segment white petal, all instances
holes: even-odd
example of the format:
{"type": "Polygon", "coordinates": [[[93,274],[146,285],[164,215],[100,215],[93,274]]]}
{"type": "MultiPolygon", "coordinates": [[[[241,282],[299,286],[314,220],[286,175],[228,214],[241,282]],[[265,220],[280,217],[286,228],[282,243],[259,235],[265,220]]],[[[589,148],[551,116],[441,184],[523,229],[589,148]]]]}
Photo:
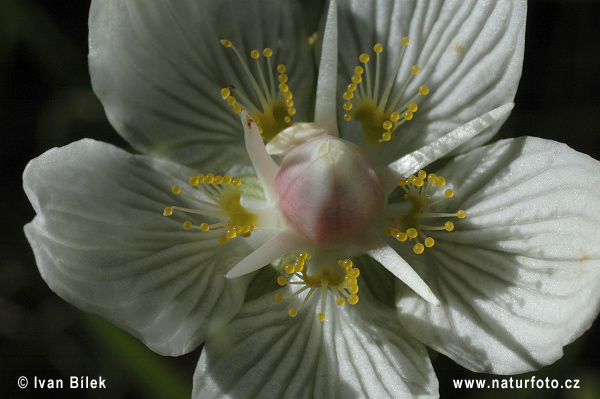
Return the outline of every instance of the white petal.
{"type": "Polygon", "coordinates": [[[393,249],[384,242],[368,242],[369,249],[365,248],[365,252],[384,266],[388,270],[421,297],[434,306],[440,307],[440,303],[431,290],[427,285],[408,263],[393,249]]]}
{"type": "Polygon", "coordinates": [[[181,224],[183,220],[175,213],[169,218],[162,216],[162,209],[174,203],[188,207],[192,202],[171,194],[170,189],[173,184],[183,185],[192,171],[168,162],[156,162],[148,157],[131,155],[113,146],[89,140],[83,140],[61,148],[51,150],[30,162],[24,173],[24,188],[37,213],[35,219],[24,228],[34,252],[40,273],[49,286],[59,295],[83,310],[98,314],[144,341],[153,350],[166,355],[178,355],[191,351],[202,342],[211,330],[232,318],[243,301],[247,280],[225,280],[222,275],[249,250],[241,240],[235,245],[220,246],[214,236],[193,231],[184,231],[181,224]]]}
{"type": "Polygon", "coordinates": [[[412,152],[393,162],[380,172],[378,176],[384,191],[388,195],[397,185],[398,179],[407,177],[447,154],[458,147],[479,134],[486,128],[503,119],[514,108],[514,103],[508,103],[493,110],[459,127],[447,134],[417,150],[412,152]]]}
{"type": "Polygon", "coordinates": [[[219,332],[207,340],[194,376],[193,398],[362,398],[415,398],[438,397],[438,385],[425,348],[413,338],[407,335],[395,318],[392,310],[381,305],[361,289],[361,299],[357,305],[338,307],[333,300],[333,295],[328,295],[327,318],[323,323],[316,321],[316,295],[312,297],[295,318],[288,317],[286,309],[290,304],[275,302],[270,295],[246,304],[237,318],[219,332]]]}
{"type": "Polygon", "coordinates": [[[317,84],[317,88],[315,106],[315,123],[326,128],[330,135],[339,136],[336,115],[336,98],[338,47],[338,32],[337,21],[338,17],[337,4],[337,0],[332,0],[329,5],[327,13],[325,28],[323,34],[323,39],[317,84]]]}
{"type": "Polygon", "coordinates": [[[507,374],[514,374],[532,370],[551,363],[562,356],[562,347],[579,337],[591,324],[600,309],[600,163],[559,143],[535,138],[524,138],[513,140],[505,140],[458,157],[440,171],[456,194],[444,207],[448,210],[466,209],[467,217],[455,223],[455,231],[436,235],[436,245],[421,256],[406,257],[441,300],[442,308],[433,308],[406,289],[397,300],[403,324],[423,342],[471,370],[507,374]]]}
{"type": "MultiPolygon", "coordinates": [[[[385,163],[397,158],[398,153],[403,154],[415,150],[484,113],[513,100],[521,74],[523,55],[526,12],[525,0],[507,1],[408,1],[378,0],[370,2],[351,0],[339,3],[340,59],[338,90],[338,102],[341,111],[342,93],[349,82],[355,66],[359,65],[358,56],[364,52],[371,55],[370,70],[375,71],[373,46],[378,42],[383,45],[381,74],[384,80],[389,79],[397,57],[402,48],[401,38],[408,35],[410,40],[396,80],[396,88],[402,87],[410,75],[410,67],[415,64],[420,67],[420,72],[410,82],[403,97],[407,99],[416,94],[419,86],[425,84],[430,88],[430,93],[418,101],[419,107],[414,118],[399,128],[394,139],[383,146],[380,156],[385,163]]],[[[343,138],[356,138],[361,128],[358,122],[345,122],[340,119],[343,138]]],[[[490,138],[499,128],[501,124],[490,126],[481,136],[461,148],[473,148],[490,138]]]]}
{"type": "MultiPolygon", "coordinates": [[[[297,2],[263,1],[199,1],[185,0],[176,2],[153,0],[93,0],[90,12],[90,70],[94,89],[104,105],[109,119],[117,131],[137,149],[143,152],[159,154],[189,165],[200,166],[208,159],[219,161],[223,170],[235,163],[247,162],[238,117],[220,96],[220,89],[231,85],[250,98],[254,98],[254,91],[245,72],[233,51],[222,46],[219,39],[230,39],[244,56],[254,74],[258,77],[258,70],[249,55],[251,50],[269,47],[273,49],[272,68],[283,62],[290,72],[288,84],[293,92],[298,119],[304,119],[309,109],[308,102],[314,83],[314,65],[302,19],[302,12],[297,2]]],[[[261,56],[262,67],[266,71],[266,60],[261,56]]]]}

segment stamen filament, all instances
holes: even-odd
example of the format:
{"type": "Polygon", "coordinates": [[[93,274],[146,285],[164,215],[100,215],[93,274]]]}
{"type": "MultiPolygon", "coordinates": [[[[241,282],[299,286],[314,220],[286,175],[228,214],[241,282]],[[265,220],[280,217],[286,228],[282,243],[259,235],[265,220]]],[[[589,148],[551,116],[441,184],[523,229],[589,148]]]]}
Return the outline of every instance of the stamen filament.
{"type": "Polygon", "coordinates": [[[244,59],[240,53],[234,45],[229,41],[229,47],[234,51],[237,56],[251,83],[254,89],[259,97],[259,101],[260,101],[263,108],[267,107],[267,101],[262,92],[258,83],[255,79],[247,64],[245,63],[244,59]]]}

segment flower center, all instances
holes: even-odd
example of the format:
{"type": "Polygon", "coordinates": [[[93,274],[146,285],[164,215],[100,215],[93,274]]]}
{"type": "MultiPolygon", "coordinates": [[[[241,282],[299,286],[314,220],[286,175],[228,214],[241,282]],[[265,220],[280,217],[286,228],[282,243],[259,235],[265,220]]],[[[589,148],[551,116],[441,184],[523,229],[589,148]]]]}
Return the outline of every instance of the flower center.
{"type": "Polygon", "coordinates": [[[386,219],[395,225],[392,227],[387,227],[384,231],[387,236],[391,236],[402,242],[409,241],[414,242],[413,251],[417,254],[423,253],[426,247],[433,247],[435,242],[433,238],[427,235],[425,231],[452,231],[454,228],[454,223],[450,221],[446,221],[443,226],[433,226],[420,222],[424,219],[429,219],[455,217],[461,219],[465,217],[467,212],[460,210],[455,213],[440,213],[428,211],[429,209],[443,201],[447,198],[451,198],[454,194],[451,189],[446,189],[443,196],[437,199],[433,200],[432,199],[437,190],[445,185],[445,179],[441,176],[436,176],[434,173],[427,175],[426,171],[420,170],[417,175],[410,175],[407,180],[401,179],[397,184],[405,190],[404,198],[409,200],[411,204],[411,209],[397,216],[386,219]]]}
{"type": "Polygon", "coordinates": [[[212,174],[200,175],[190,177],[189,184],[200,191],[205,200],[199,199],[182,192],[181,186],[172,186],[172,192],[177,195],[181,195],[209,209],[195,209],[172,206],[166,207],[163,212],[163,216],[171,216],[175,210],[191,214],[222,218],[227,220],[210,224],[205,222],[194,224],[188,220],[183,223],[183,229],[188,230],[195,229],[207,233],[218,235],[218,243],[223,244],[238,236],[249,237],[252,231],[258,228],[255,223],[259,219],[257,215],[242,206],[240,202],[242,191],[238,188],[241,184],[240,179],[234,179],[230,176],[216,176],[212,174]]]}
{"type": "Polygon", "coordinates": [[[404,37],[402,41],[403,47],[397,59],[394,70],[388,80],[380,98],[379,94],[380,86],[380,56],[384,47],[378,43],[373,47],[376,54],[376,70],[373,85],[369,68],[370,57],[364,53],[360,55],[359,60],[363,65],[355,68],[351,81],[343,95],[344,100],[343,109],[348,112],[343,116],[346,121],[355,120],[359,121],[363,127],[364,139],[370,143],[382,143],[390,141],[395,135],[395,131],[403,124],[412,119],[414,114],[418,109],[417,101],[420,97],[428,94],[429,90],[427,86],[420,86],[418,93],[404,103],[400,103],[404,93],[413,76],[419,73],[419,68],[416,64],[411,67],[411,73],[400,89],[392,93],[396,77],[400,68],[403,56],[409,41],[409,37],[404,37]]]}
{"type": "Polygon", "coordinates": [[[276,87],[271,61],[273,52],[270,48],[266,48],[262,51],[262,55],[267,59],[268,83],[260,61],[261,53],[257,50],[253,50],[250,55],[256,62],[258,73],[258,81],[254,76],[241,54],[229,40],[220,40],[221,44],[226,48],[230,48],[234,51],[247,75],[259,101],[259,107],[251,100],[233,86],[229,86],[221,90],[221,96],[233,109],[236,114],[245,110],[257,124],[264,140],[269,141],[290,124],[291,118],[296,112],[294,105],[292,93],[287,84],[288,78],[285,64],[279,64],[276,69],[279,74],[277,79],[278,83],[276,87]]]}
{"type": "Polygon", "coordinates": [[[368,155],[363,150],[351,143],[330,135],[322,135],[296,147],[285,156],[275,180],[275,190],[278,207],[287,220],[288,225],[317,245],[347,245],[350,240],[357,239],[374,224],[381,212],[384,202],[383,193],[368,155]]]}
{"type": "Polygon", "coordinates": [[[357,295],[358,289],[357,279],[360,273],[359,269],[353,267],[353,262],[349,259],[338,261],[337,267],[326,267],[317,273],[312,275],[308,274],[306,263],[312,257],[306,252],[302,252],[296,259],[294,263],[287,264],[284,269],[286,274],[278,277],[277,281],[280,286],[291,285],[299,285],[301,287],[291,295],[286,297],[281,293],[275,294],[275,300],[278,302],[297,296],[308,290],[308,294],[304,298],[302,304],[297,308],[292,307],[287,311],[291,317],[295,317],[300,309],[304,306],[312,295],[317,289],[321,289],[321,306],[320,313],[317,314],[317,320],[321,322],[325,320],[326,300],[326,296],[329,290],[336,296],[336,304],[341,307],[347,302],[354,306],[359,300],[357,295]]]}

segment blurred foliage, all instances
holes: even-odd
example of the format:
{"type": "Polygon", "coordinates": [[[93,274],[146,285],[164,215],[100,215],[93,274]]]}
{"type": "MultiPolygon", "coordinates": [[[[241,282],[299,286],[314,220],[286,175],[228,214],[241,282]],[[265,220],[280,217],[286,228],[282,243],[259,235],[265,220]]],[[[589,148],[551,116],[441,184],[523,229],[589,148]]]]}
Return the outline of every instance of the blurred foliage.
{"type": "MultiPolygon", "coordinates": [[[[189,397],[194,369],[201,349],[180,358],[160,357],[134,338],[97,317],[84,314],[56,296],[41,279],[21,228],[35,216],[21,188],[21,174],[28,160],[55,146],[61,146],[84,137],[91,137],[127,148],[127,144],[115,133],[106,120],[102,107],[91,90],[87,67],[87,15],[90,0],[67,0],[52,2],[25,0],[1,0],[0,5],[0,161],[3,179],[0,220],[0,369],[0,397],[27,397],[31,390],[18,390],[16,382],[19,375],[68,380],[69,376],[103,376],[107,382],[107,390],[61,390],[59,395],[48,390],[36,390],[36,397],[119,398],[169,398],[189,397]]],[[[523,76],[516,100],[517,106],[501,133],[506,137],[531,135],[563,141],[578,150],[600,159],[600,28],[596,20],[600,7],[597,1],[557,1],[538,0],[529,2],[526,57],[523,76]]],[[[580,390],[510,390],[510,396],[516,398],[531,397],[583,399],[600,397],[600,328],[597,321],[591,330],[567,348],[563,359],[535,373],[526,374],[522,378],[580,379],[580,390]]],[[[433,361],[439,379],[441,397],[488,398],[505,397],[508,391],[500,389],[454,389],[451,380],[459,378],[502,378],[469,372],[441,355],[433,361]]],[[[317,30],[319,14],[323,8],[323,0],[303,0],[309,33],[317,30]]]]}

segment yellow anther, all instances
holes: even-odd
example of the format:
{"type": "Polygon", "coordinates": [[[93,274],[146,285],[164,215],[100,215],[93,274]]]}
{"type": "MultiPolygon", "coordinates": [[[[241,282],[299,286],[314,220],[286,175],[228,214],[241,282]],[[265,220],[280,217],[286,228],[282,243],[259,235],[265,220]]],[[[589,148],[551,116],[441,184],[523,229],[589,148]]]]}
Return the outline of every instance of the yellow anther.
{"type": "Polygon", "coordinates": [[[227,99],[231,94],[231,92],[229,88],[223,88],[221,91],[221,95],[223,99],[227,99]]]}
{"type": "Polygon", "coordinates": [[[459,210],[456,215],[457,215],[457,217],[461,219],[466,217],[466,212],[463,210],[459,210]]]}
{"type": "MultiPolygon", "coordinates": [[[[287,284],[287,280],[285,276],[279,276],[277,279],[277,281],[278,285],[283,286],[285,286],[287,284]]],[[[283,300],[283,296],[282,294],[282,298],[283,300]]]]}
{"type": "Polygon", "coordinates": [[[352,83],[350,83],[349,85],[348,83],[347,90],[351,92],[352,92],[356,90],[357,88],[356,84],[352,83]]]}
{"type": "Polygon", "coordinates": [[[406,186],[407,182],[405,179],[399,179],[398,181],[398,185],[402,187],[406,186]]]}
{"type": "Polygon", "coordinates": [[[224,47],[228,48],[232,46],[232,44],[230,40],[227,40],[223,39],[225,40],[220,40],[220,42],[224,47]]]}
{"type": "Polygon", "coordinates": [[[293,274],[295,271],[295,269],[293,265],[291,264],[287,264],[285,267],[285,272],[288,274],[293,274]]]}
{"type": "Polygon", "coordinates": [[[291,100],[293,97],[292,92],[290,91],[288,91],[284,93],[284,98],[287,100],[291,100]]]}
{"type": "Polygon", "coordinates": [[[384,132],[381,137],[382,140],[386,142],[390,141],[392,137],[390,133],[388,132],[384,132]]]}
{"type": "Polygon", "coordinates": [[[233,111],[234,113],[238,114],[242,111],[242,107],[238,104],[236,104],[235,106],[234,104],[233,111]]]}
{"type": "Polygon", "coordinates": [[[291,116],[295,115],[296,111],[296,109],[294,108],[289,108],[288,110],[288,114],[291,116]]]}
{"type": "Polygon", "coordinates": [[[286,100],[285,102],[288,107],[293,107],[294,103],[294,101],[290,99],[291,100],[286,100]]]}
{"type": "Polygon", "coordinates": [[[424,180],[427,176],[427,174],[424,170],[420,170],[417,175],[419,178],[420,179],[424,180]]]}
{"type": "Polygon", "coordinates": [[[444,192],[445,197],[449,198],[453,197],[454,194],[453,191],[454,190],[448,189],[444,192]]]}
{"type": "Polygon", "coordinates": [[[358,84],[362,82],[362,79],[360,75],[353,75],[351,79],[352,83],[357,84],[358,84]]]}
{"type": "Polygon", "coordinates": [[[193,186],[195,186],[199,184],[199,178],[197,176],[193,176],[189,178],[189,184],[193,186]]]}
{"type": "Polygon", "coordinates": [[[408,37],[403,37],[402,40],[402,44],[405,46],[409,44],[409,37],[407,36],[408,37]]]}
{"type": "Polygon", "coordinates": [[[348,297],[348,303],[352,305],[355,305],[358,301],[358,296],[354,294],[353,294],[348,297]]]}
{"type": "Polygon", "coordinates": [[[179,186],[175,185],[174,185],[171,190],[173,194],[179,194],[181,192],[181,188],[179,186]]]}
{"type": "Polygon", "coordinates": [[[397,122],[400,118],[400,114],[397,112],[393,112],[390,116],[390,121],[395,122],[397,122]]]}
{"type": "Polygon", "coordinates": [[[205,175],[205,183],[208,184],[212,184],[214,181],[214,175],[209,173],[210,174],[205,175]]]}
{"type": "Polygon", "coordinates": [[[364,68],[361,66],[356,66],[354,69],[354,74],[357,75],[362,75],[364,72],[364,68]]]}
{"type": "Polygon", "coordinates": [[[284,295],[282,293],[279,293],[275,294],[274,298],[276,302],[282,302],[284,298],[284,295]]]}
{"type": "Polygon", "coordinates": [[[259,51],[257,50],[252,50],[250,54],[253,59],[258,59],[260,55],[259,51]]]}
{"type": "Polygon", "coordinates": [[[223,184],[227,185],[231,183],[232,181],[232,177],[228,175],[225,175],[223,178],[223,184]]]}
{"type": "Polygon", "coordinates": [[[227,238],[235,238],[237,235],[236,231],[233,229],[228,229],[225,234],[227,238]]]}
{"type": "Polygon", "coordinates": [[[237,179],[233,179],[232,181],[232,185],[236,187],[240,186],[241,184],[241,180],[237,179]]]}
{"type": "Polygon", "coordinates": [[[296,317],[297,315],[297,309],[295,308],[290,308],[288,311],[289,316],[292,317],[296,317]]]}
{"type": "Polygon", "coordinates": [[[382,127],[386,130],[387,130],[391,129],[393,125],[392,126],[392,122],[388,120],[389,121],[385,121],[382,125],[382,127]]]}
{"type": "Polygon", "coordinates": [[[434,239],[431,237],[427,237],[424,242],[425,247],[432,248],[435,243],[434,239]]]}
{"type": "Polygon", "coordinates": [[[383,50],[383,48],[381,44],[379,43],[374,46],[374,51],[377,53],[381,53],[383,50]]]}
{"type": "Polygon", "coordinates": [[[422,187],[424,184],[424,180],[419,178],[416,178],[413,183],[414,185],[418,187],[422,187]]]}
{"type": "Polygon", "coordinates": [[[283,64],[279,64],[277,67],[277,72],[281,74],[285,73],[286,69],[286,66],[283,64]]]}
{"type": "Polygon", "coordinates": [[[429,88],[427,86],[423,85],[419,87],[419,90],[420,94],[425,95],[427,95],[429,92],[429,88]]]}
{"type": "Polygon", "coordinates": [[[346,91],[345,93],[344,91],[343,97],[345,100],[349,100],[353,98],[354,97],[354,93],[351,91],[346,91]]]}
{"type": "Polygon", "coordinates": [[[344,118],[345,121],[350,121],[352,118],[350,114],[344,114],[343,118],[344,118]]]}
{"type": "Polygon", "coordinates": [[[411,72],[414,74],[418,74],[420,69],[419,68],[417,65],[413,65],[411,68],[411,72]]]}
{"type": "Polygon", "coordinates": [[[343,109],[347,111],[351,110],[353,106],[351,102],[345,102],[343,105],[343,109]]]}
{"type": "Polygon", "coordinates": [[[414,253],[418,254],[422,254],[424,251],[424,245],[422,243],[418,243],[414,245],[413,249],[414,253]]]}
{"type": "Polygon", "coordinates": [[[413,113],[409,111],[405,111],[403,115],[404,117],[407,121],[412,119],[413,117],[413,113]]]}
{"type": "Polygon", "coordinates": [[[210,228],[208,224],[206,223],[201,223],[199,227],[201,231],[205,232],[209,231],[210,228]]]}
{"type": "Polygon", "coordinates": [[[336,300],[336,304],[339,306],[343,306],[345,303],[345,299],[341,297],[338,297],[336,300]]]}
{"type": "Polygon", "coordinates": [[[192,227],[192,222],[190,221],[185,221],[183,224],[183,229],[188,230],[190,230],[192,227]]]}
{"type": "Polygon", "coordinates": [[[454,224],[452,222],[448,221],[447,221],[444,226],[445,230],[448,231],[452,231],[454,228],[454,224]]]}
{"type": "Polygon", "coordinates": [[[237,101],[235,97],[233,96],[229,96],[226,100],[227,104],[231,106],[234,106],[232,105],[236,104],[236,100],[237,101]]]}
{"type": "Polygon", "coordinates": [[[410,228],[406,230],[406,235],[411,238],[416,238],[418,234],[417,230],[414,228],[410,228]]]}
{"type": "Polygon", "coordinates": [[[291,117],[289,116],[285,116],[284,118],[284,122],[289,123],[291,122],[291,117]]]}
{"type": "Polygon", "coordinates": [[[317,319],[319,322],[323,322],[325,319],[325,315],[324,313],[320,313],[317,315],[317,319]]]}
{"type": "Polygon", "coordinates": [[[440,187],[443,187],[445,184],[445,178],[441,176],[438,176],[435,181],[435,184],[440,187]]]}
{"type": "Polygon", "coordinates": [[[227,237],[223,236],[219,236],[218,241],[221,245],[225,245],[228,241],[227,237]]]}
{"type": "Polygon", "coordinates": [[[268,48],[265,48],[263,51],[263,56],[267,57],[271,57],[273,54],[273,53],[272,49],[268,48]]]}
{"type": "Polygon", "coordinates": [[[170,207],[166,207],[163,212],[163,216],[168,216],[172,215],[173,211],[174,210],[170,207]]]}
{"type": "Polygon", "coordinates": [[[278,81],[281,83],[286,83],[288,80],[288,76],[285,74],[280,74],[278,77],[278,81]]]}
{"type": "Polygon", "coordinates": [[[350,285],[349,284],[349,289],[347,290],[351,293],[349,294],[357,294],[359,290],[359,289],[358,285],[354,284],[350,285]]]}
{"type": "Polygon", "coordinates": [[[399,230],[396,231],[396,232],[392,234],[394,238],[396,238],[397,241],[403,242],[407,240],[408,239],[408,235],[405,233],[399,230]]]}
{"type": "Polygon", "coordinates": [[[278,85],[280,91],[284,93],[289,91],[289,87],[284,83],[280,83],[279,86],[278,85]]]}
{"type": "Polygon", "coordinates": [[[370,57],[366,54],[364,53],[360,55],[359,60],[362,63],[368,63],[370,59],[370,57]]]}
{"type": "Polygon", "coordinates": [[[418,108],[417,104],[413,102],[409,102],[407,106],[408,110],[414,113],[415,112],[419,109],[418,108]]]}

